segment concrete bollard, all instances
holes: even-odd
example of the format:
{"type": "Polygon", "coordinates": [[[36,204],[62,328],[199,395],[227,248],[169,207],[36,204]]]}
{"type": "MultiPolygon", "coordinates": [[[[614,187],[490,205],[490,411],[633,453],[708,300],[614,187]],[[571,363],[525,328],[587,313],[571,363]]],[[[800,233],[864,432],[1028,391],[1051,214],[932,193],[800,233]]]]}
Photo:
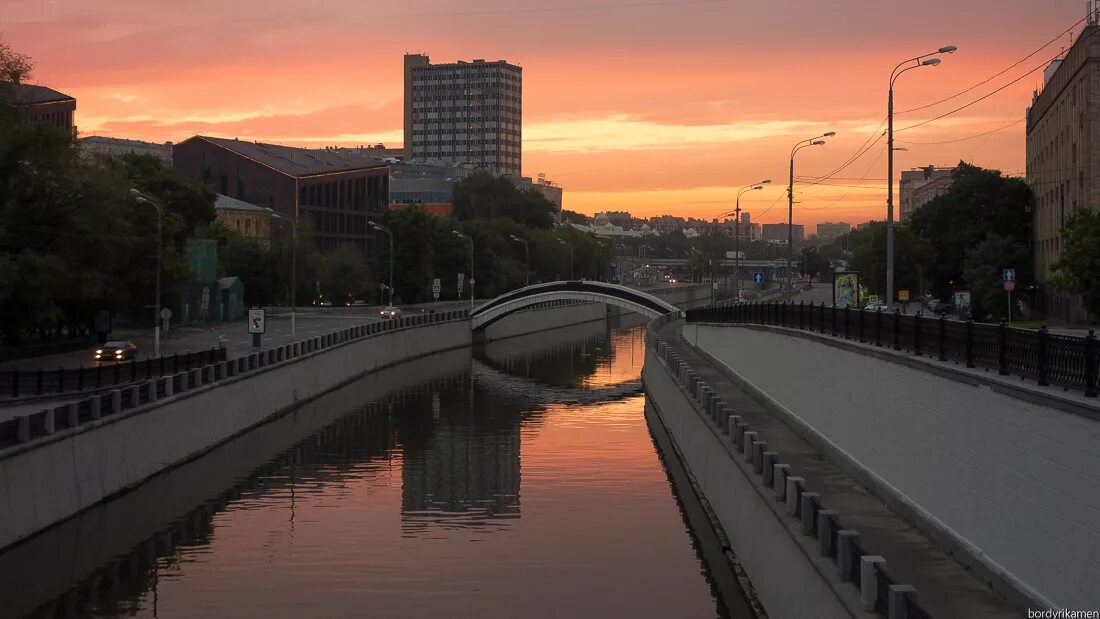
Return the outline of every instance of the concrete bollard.
{"type": "Polygon", "coordinates": [[[805,482],[804,478],[796,476],[788,476],[786,479],[786,487],[784,495],[784,499],[786,504],[786,509],[788,516],[795,518],[799,517],[799,510],[801,498],[805,482]]]}
{"type": "Polygon", "coordinates": [[[109,392],[111,413],[119,413],[122,409],[122,393],[120,389],[114,389],[109,392]]]}
{"type": "Polygon", "coordinates": [[[271,349],[267,351],[267,365],[271,365],[277,363],[277,349],[271,349]]]}
{"type": "Polygon", "coordinates": [[[761,473],[764,486],[772,489],[774,481],[774,467],[778,460],[778,453],[773,451],[764,451],[761,455],[761,473]]]}
{"type": "Polygon", "coordinates": [[[284,347],[281,346],[276,349],[277,351],[276,361],[283,361],[284,359],[284,353],[285,355],[284,347]]]}
{"type": "Polygon", "coordinates": [[[753,459],[753,445],[758,435],[756,432],[750,431],[746,430],[743,434],[742,441],[743,446],[742,450],[744,461],[747,463],[751,463],[753,459]]]}
{"type": "Polygon", "coordinates": [[[223,380],[228,377],[227,368],[228,370],[228,363],[224,361],[219,361],[216,366],[216,379],[223,380]]]}
{"type": "Polygon", "coordinates": [[[102,414],[101,410],[102,404],[102,396],[95,396],[91,398],[90,405],[90,412],[92,420],[97,420],[101,418],[102,414]]]}
{"type": "Polygon", "coordinates": [[[166,398],[173,396],[173,380],[171,376],[167,376],[160,379],[164,387],[164,393],[166,398]]]}
{"type": "Polygon", "coordinates": [[[215,380],[215,369],[213,364],[203,366],[202,372],[203,378],[203,384],[212,384],[215,380]]]}
{"type": "Polygon", "coordinates": [[[748,423],[739,420],[734,427],[734,432],[732,436],[732,440],[737,451],[742,452],[744,451],[744,436],[748,429],[748,423]]]}
{"type": "Polygon", "coordinates": [[[719,416],[721,420],[721,430],[724,435],[729,435],[732,428],[731,420],[733,416],[730,411],[730,408],[724,404],[721,404],[719,411],[719,416]]]}
{"type": "Polygon", "coordinates": [[[23,416],[16,417],[17,421],[17,440],[21,443],[26,442],[30,440],[30,416],[23,416]]]}
{"type": "Polygon", "coordinates": [[[752,442],[752,462],[754,475],[762,475],[764,466],[764,455],[767,451],[767,445],[766,441],[756,440],[752,442]]]}
{"type": "Polygon", "coordinates": [[[66,405],[67,421],[70,428],[76,427],[79,423],[79,403],[71,403],[66,405]]]}
{"type": "Polygon", "coordinates": [[[907,607],[906,600],[911,596],[916,598],[916,591],[914,587],[910,585],[890,585],[888,589],[887,614],[887,619],[907,619],[907,607]]]}
{"type": "Polygon", "coordinates": [[[256,368],[257,364],[257,357],[255,353],[249,353],[247,357],[247,369],[252,370],[256,368]]]}
{"type": "Polygon", "coordinates": [[[141,405],[141,388],[139,385],[135,385],[130,388],[130,396],[131,408],[135,408],[141,405]]]}
{"type": "Polygon", "coordinates": [[[857,531],[847,529],[838,531],[837,538],[837,557],[838,577],[843,582],[852,582],[854,575],[853,573],[856,567],[856,560],[855,549],[858,544],[859,539],[859,535],[857,531]]]}
{"type": "Polygon", "coordinates": [[[836,520],[839,514],[833,510],[824,509],[817,511],[817,536],[819,544],[820,555],[827,557],[832,555],[834,550],[833,545],[833,535],[837,527],[836,520]]]}
{"type": "Polygon", "coordinates": [[[48,435],[55,433],[55,415],[53,409],[44,409],[41,413],[44,413],[44,420],[45,434],[48,435]]]}
{"type": "Polygon", "coordinates": [[[198,367],[187,372],[187,379],[189,388],[197,388],[203,385],[202,380],[198,367]]]}
{"type": "Polygon", "coordinates": [[[785,501],[787,486],[787,481],[790,471],[790,465],[786,464],[773,464],[772,487],[778,501],[785,501]]]}
{"type": "Polygon", "coordinates": [[[860,557],[860,594],[863,607],[864,610],[870,612],[874,611],[878,600],[878,570],[884,568],[886,563],[884,558],[880,556],[869,555],[860,557]]]}
{"type": "Polygon", "coordinates": [[[237,374],[242,374],[248,371],[248,357],[240,357],[236,359],[237,370],[237,374]]]}
{"type": "Polygon", "coordinates": [[[157,381],[153,380],[145,382],[145,388],[148,402],[156,402],[158,394],[157,385],[157,381]]]}
{"type": "Polygon", "coordinates": [[[292,344],[292,355],[293,357],[297,357],[301,354],[300,351],[300,343],[296,342],[292,344]]]}

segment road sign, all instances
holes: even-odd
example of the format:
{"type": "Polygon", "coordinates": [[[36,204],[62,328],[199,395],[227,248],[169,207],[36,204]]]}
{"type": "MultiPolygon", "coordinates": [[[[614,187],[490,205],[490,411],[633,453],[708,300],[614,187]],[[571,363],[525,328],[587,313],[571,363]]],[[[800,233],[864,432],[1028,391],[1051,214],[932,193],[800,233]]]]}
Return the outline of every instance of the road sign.
{"type": "Polygon", "coordinates": [[[439,299],[441,288],[441,283],[439,278],[434,278],[432,285],[432,294],[434,299],[437,300],[439,299]]]}
{"type": "Polygon", "coordinates": [[[168,308],[163,308],[160,313],[160,317],[164,320],[169,320],[172,316],[172,311],[168,308]]]}
{"type": "Polygon", "coordinates": [[[1003,284],[1004,286],[1004,290],[1008,292],[1012,292],[1015,286],[1015,282],[1012,280],[1005,280],[1003,284]]]}
{"type": "Polygon", "coordinates": [[[470,278],[469,282],[471,287],[475,285],[476,283],[475,279],[474,278],[470,278]]]}
{"type": "Polygon", "coordinates": [[[460,297],[464,287],[465,278],[463,273],[457,273],[457,290],[460,297]]]}
{"type": "Polygon", "coordinates": [[[253,334],[261,334],[265,333],[265,313],[263,309],[250,309],[248,317],[248,333],[253,334]]]}
{"type": "Polygon", "coordinates": [[[908,302],[910,299],[909,290],[898,290],[898,301],[908,302]]]}
{"type": "Polygon", "coordinates": [[[1003,279],[1005,282],[1014,281],[1016,280],[1015,273],[1015,268],[1007,268],[1003,270],[1003,279]]]}
{"type": "Polygon", "coordinates": [[[753,282],[759,284],[764,284],[764,272],[753,272],[753,282]]]}

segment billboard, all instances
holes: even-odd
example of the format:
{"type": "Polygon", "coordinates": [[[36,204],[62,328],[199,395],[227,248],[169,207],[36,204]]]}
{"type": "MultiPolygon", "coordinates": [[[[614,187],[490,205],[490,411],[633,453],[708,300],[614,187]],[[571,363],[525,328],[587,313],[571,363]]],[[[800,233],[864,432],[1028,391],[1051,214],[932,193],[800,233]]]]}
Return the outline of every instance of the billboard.
{"type": "Polygon", "coordinates": [[[855,308],[859,308],[859,276],[858,272],[834,272],[833,293],[833,300],[835,307],[844,308],[848,307],[855,308]]]}
{"type": "Polygon", "coordinates": [[[971,295],[970,291],[955,291],[953,294],[953,299],[956,312],[960,318],[966,318],[970,316],[971,304],[971,295]]]}

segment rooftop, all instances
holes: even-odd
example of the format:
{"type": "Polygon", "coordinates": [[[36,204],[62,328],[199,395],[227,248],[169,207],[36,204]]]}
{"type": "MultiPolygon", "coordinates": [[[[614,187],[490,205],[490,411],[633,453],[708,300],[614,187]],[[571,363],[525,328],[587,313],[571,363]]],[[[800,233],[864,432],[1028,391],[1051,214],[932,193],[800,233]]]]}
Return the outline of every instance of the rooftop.
{"type": "Polygon", "coordinates": [[[232,139],[203,136],[196,136],[185,141],[203,140],[250,159],[290,176],[306,176],[387,167],[376,159],[357,155],[335,149],[308,149],[232,139]]]}
{"type": "Polygon", "coordinates": [[[268,212],[270,209],[221,194],[217,194],[215,203],[214,205],[215,209],[246,211],[268,212]]]}
{"type": "MultiPolygon", "coordinates": [[[[21,83],[18,85],[15,100],[20,103],[31,105],[45,103],[75,100],[73,97],[44,86],[21,83]]],[[[13,85],[9,80],[0,82],[8,93],[10,92],[13,85]]]]}

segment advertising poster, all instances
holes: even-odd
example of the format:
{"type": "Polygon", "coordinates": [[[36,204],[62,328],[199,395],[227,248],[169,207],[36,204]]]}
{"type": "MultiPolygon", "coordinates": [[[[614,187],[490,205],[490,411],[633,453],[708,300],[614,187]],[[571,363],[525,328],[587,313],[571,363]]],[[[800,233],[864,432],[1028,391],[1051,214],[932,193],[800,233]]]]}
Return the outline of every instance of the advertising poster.
{"type": "Polygon", "coordinates": [[[966,318],[970,316],[971,304],[971,295],[970,291],[955,291],[953,295],[953,299],[956,312],[960,318],[966,318]]]}
{"type": "Polygon", "coordinates": [[[834,306],[841,308],[849,307],[854,308],[859,308],[859,274],[856,272],[836,272],[834,276],[833,294],[834,306]]]}

